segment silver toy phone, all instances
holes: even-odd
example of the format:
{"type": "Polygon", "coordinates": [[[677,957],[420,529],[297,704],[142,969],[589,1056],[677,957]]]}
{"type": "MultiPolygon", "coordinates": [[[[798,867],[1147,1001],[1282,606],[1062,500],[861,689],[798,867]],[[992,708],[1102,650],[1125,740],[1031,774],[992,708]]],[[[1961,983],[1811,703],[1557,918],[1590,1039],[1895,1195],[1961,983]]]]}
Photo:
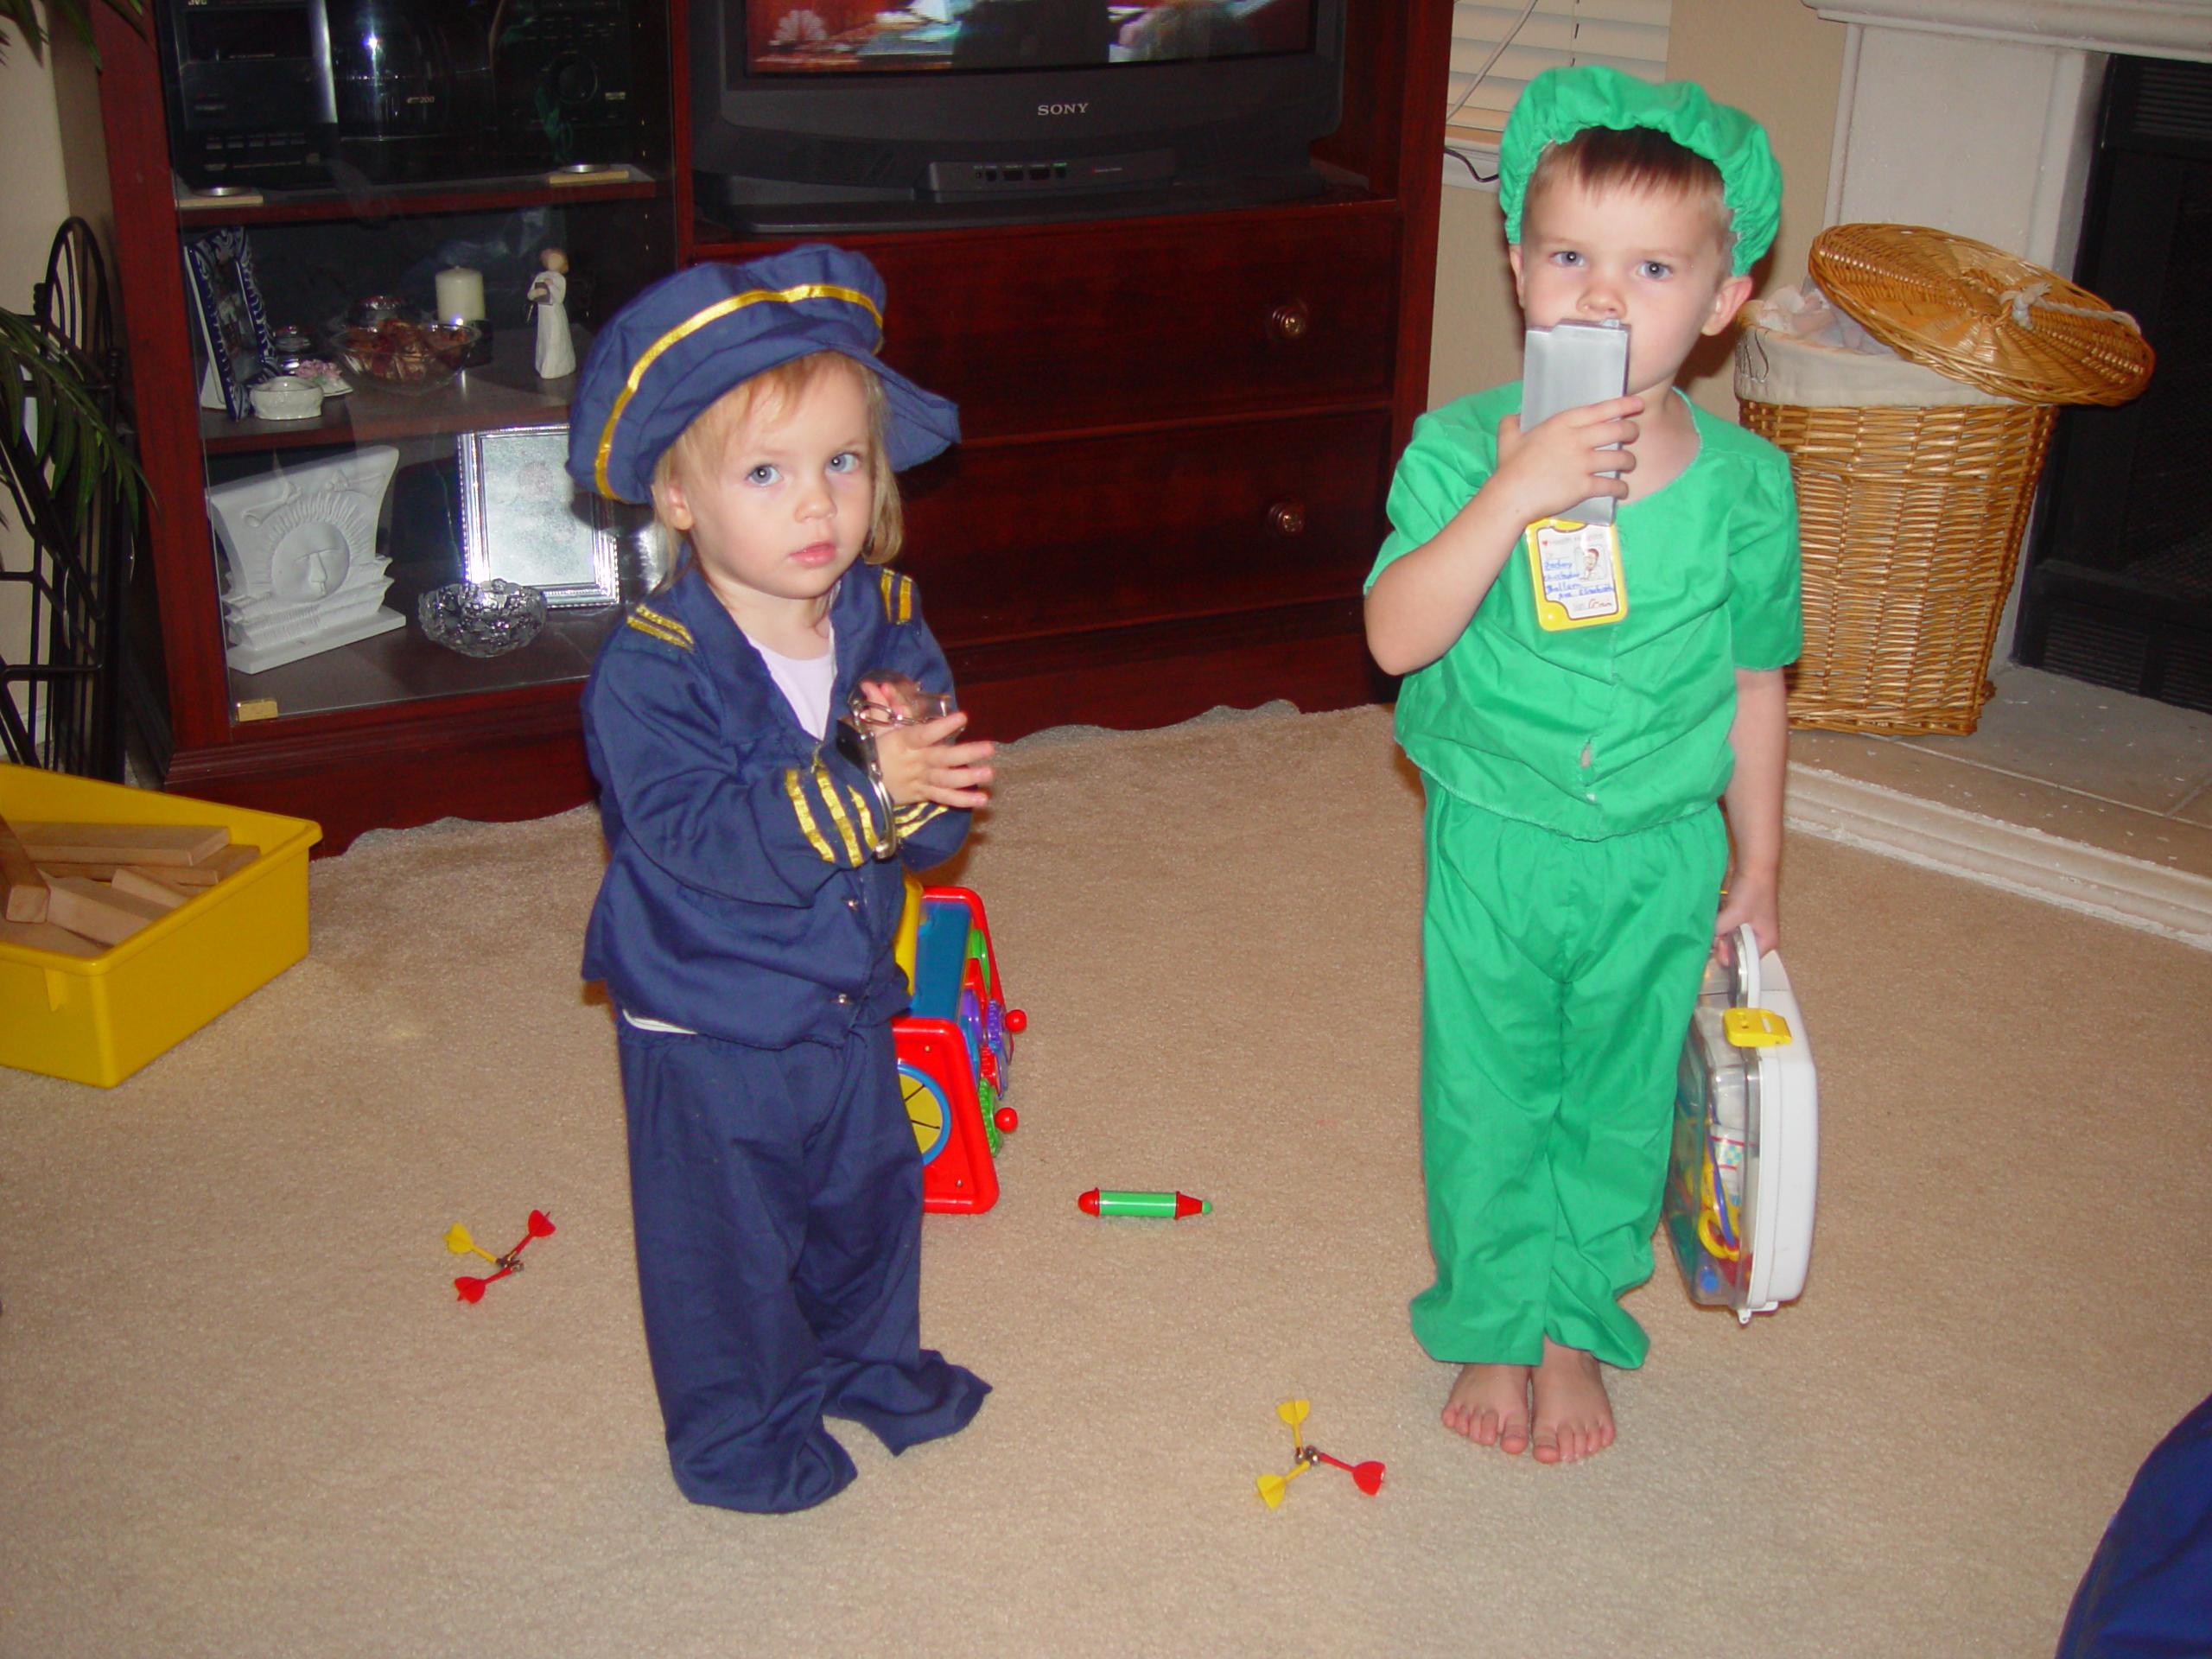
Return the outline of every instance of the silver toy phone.
{"type": "MultiPolygon", "coordinates": [[[[1560,411],[1620,397],[1625,393],[1630,330],[1624,322],[1610,320],[1597,321],[1563,321],[1549,327],[1530,327],[1526,330],[1520,416],[1523,433],[1560,411]]],[[[1592,496],[1555,516],[1584,524],[1612,524],[1617,504],[1614,497],[1592,496]]]]}

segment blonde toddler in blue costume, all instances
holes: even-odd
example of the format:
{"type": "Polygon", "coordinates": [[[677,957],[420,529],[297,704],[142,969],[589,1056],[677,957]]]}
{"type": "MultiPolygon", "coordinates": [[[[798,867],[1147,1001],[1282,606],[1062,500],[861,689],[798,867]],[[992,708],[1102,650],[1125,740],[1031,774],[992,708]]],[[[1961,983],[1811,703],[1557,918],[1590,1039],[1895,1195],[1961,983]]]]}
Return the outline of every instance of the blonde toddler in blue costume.
{"type": "Polygon", "coordinates": [[[1674,1071],[1707,957],[1742,923],[1774,945],[1786,721],[1782,671],[1800,649],[1797,524],[1787,461],[1763,440],[1695,409],[1672,385],[1692,346],[1729,327],[1774,232],[1781,181],[1761,129],[1687,82],[1652,86],[1599,67],[1540,75],[1518,100],[1503,140],[1500,190],[1517,295],[1529,325],[1618,319],[1631,327],[1629,394],[1519,429],[1517,384],[1474,395],[1423,416],[1393,481],[1391,523],[1366,599],[1370,647],[1383,669],[1404,675],[1396,731],[1427,789],[1422,1092],[1423,1159],[1435,1282],[1412,1304],[1414,1332],[1434,1357],[1463,1363],[1442,1417],[1478,1443],[1570,1463],[1611,1444],[1615,1422],[1599,1367],[1640,1365],[1648,1340],[1618,1299],[1647,1277],[1668,1154],[1674,1071]],[[1548,632],[1540,623],[1522,531],[1595,493],[1616,496],[1623,616],[1602,624],[1548,632]]]}
{"type": "Polygon", "coordinates": [[[653,507],[689,543],[673,583],[627,613],[602,649],[584,694],[585,734],[610,856],[587,933],[584,975],[604,981],[617,1009],[643,1319],[676,1483],[693,1501],[751,1511],[795,1511],[829,1498],[855,1473],[824,1415],[860,1421],[895,1452],[964,1427],[988,1387],[918,1344],[920,1163],[898,1087],[890,1023],[907,998],[891,948],[904,897],[900,861],[927,868],[956,850],[990,777],[988,743],[953,743],[962,715],[880,733],[883,793],[823,739],[855,684],[894,702],[879,671],[949,692],[951,678],[906,577],[877,566],[897,552],[900,518],[893,474],[957,439],[955,410],[880,364],[883,288],[867,260],[815,245],[743,266],[701,265],[648,288],[602,330],[583,370],[571,417],[570,471],[590,489],[653,507]]]}

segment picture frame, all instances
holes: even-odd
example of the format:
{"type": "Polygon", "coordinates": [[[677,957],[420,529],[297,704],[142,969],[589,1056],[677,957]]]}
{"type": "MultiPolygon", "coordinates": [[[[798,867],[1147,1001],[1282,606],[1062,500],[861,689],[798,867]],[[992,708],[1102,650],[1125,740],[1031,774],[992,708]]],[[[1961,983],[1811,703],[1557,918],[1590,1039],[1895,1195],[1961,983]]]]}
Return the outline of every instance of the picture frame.
{"type": "Polygon", "coordinates": [[[243,226],[232,226],[184,239],[184,255],[200,338],[207,357],[200,391],[200,405],[241,420],[252,416],[249,389],[264,359],[274,354],[274,338],[256,277],[251,247],[243,226]]]}
{"type": "Polygon", "coordinates": [[[464,432],[458,436],[464,575],[474,584],[501,579],[539,590],[550,607],[596,607],[615,605],[620,599],[620,535],[606,503],[575,484],[565,469],[569,430],[564,423],[464,432]]]}

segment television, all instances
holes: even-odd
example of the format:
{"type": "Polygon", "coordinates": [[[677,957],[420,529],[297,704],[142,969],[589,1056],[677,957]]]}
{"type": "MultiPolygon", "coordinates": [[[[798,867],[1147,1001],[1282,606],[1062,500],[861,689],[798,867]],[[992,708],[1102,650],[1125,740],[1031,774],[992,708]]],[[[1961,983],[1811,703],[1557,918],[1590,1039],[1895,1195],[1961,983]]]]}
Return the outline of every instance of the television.
{"type": "Polygon", "coordinates": [[[1307,156],[1311,143],[1335,130],[1340,112],[1345,0],[912,0],[895,10],[896,0],[695,0],[690,9],[694,158],[697,206],[707,216],[758,234],[810,234],[1116,216],[1244,206],[1315,194],[1325,187],[1307,156]]]}

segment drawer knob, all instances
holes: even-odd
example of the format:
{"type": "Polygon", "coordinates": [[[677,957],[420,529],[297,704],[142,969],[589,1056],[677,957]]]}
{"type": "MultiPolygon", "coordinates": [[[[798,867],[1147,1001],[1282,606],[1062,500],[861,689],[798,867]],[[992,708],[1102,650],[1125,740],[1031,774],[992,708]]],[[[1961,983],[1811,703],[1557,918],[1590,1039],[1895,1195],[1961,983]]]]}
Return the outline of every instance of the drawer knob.
{"type": "Polygon", "coordinates": [[[1274,530],[1286,537],[1298,537],[1304,532],[1306,524],[1306,510],[1302,503],[1295,500],[1283,500],[1274,504],[1268,512],[1268,521],[1274,530]]]}
{"type": "Polygon", "coordinates": [[[1270,335],[1276,340],[1286,343],[1297,341],[1306,336],[1311,327],[1310,314],[1303,302],[1292,301],[1277,305],[1269,315],[1268,324],[1270,335]]]}

